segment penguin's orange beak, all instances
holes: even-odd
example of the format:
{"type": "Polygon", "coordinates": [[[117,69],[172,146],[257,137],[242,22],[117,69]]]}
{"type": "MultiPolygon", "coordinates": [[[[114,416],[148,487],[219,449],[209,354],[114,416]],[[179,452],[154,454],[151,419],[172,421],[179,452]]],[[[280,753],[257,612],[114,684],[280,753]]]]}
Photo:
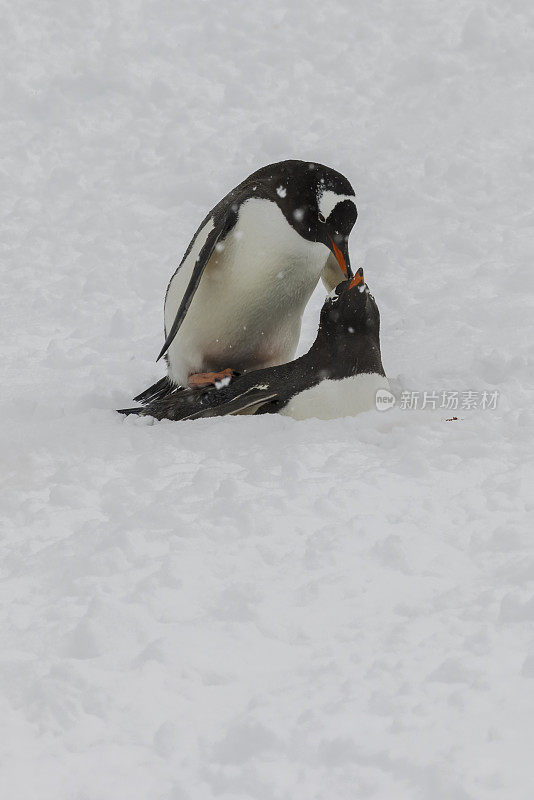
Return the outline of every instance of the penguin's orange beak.
{"type": "Polygon", "coordinates": [[[346,257],[342,252],[337,246],[332,237],[329,236],[330,241],[332,246],[332,250],[344,275],[346,279],[350,279],[352,277],[352,273],[350,269],[350,263],[348,260],[348,252],[346,257]]]}
{"type": "Polygon", "coordinates": [[[363,268],[359,268],[348,286],[348,290],[352,289],[360,285],[365,283],[363,271],[363,268]]]}

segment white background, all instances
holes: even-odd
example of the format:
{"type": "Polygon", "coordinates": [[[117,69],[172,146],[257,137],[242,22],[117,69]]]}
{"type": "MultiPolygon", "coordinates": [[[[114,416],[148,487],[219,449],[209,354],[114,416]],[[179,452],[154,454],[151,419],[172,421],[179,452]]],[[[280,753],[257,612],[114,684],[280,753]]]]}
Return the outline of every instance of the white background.
{"type": "MultiPolygon", "coordinates": [[[[3,539],[1,544],[0,765],[7,800],[531,800],[534,697],[534,552],[532,546],[532,328],[527,328],[533,289],[532,3],[528,0],[335,2],[75,0],[5,3],[2,36],[2,394],[3,539]],[[262,164],[291,157],[323,162],[345,173],[355,186],[360,216],[351,238],[352,267],[362,266],[381,310],[383,362],[397,389],[500,391],[497,411],[444,411],[391,411],[324,423],[272,417],[218,419],[178,424],[120,417],[113,411],[164,373],[153,361],[163,342],[163,299],[167,282],[200,220],[229,189],[262,164]]],[[[324,291],[319,287],[306,313],[301,352],[313,340],[324,291]]]]}

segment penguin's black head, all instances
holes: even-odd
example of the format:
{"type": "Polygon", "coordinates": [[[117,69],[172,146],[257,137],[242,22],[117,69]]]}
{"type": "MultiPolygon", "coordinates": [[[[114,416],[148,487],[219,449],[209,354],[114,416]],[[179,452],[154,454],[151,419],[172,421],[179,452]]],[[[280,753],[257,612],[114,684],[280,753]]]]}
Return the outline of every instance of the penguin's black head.
{"type": "Polygon", "coordinates": [[[334,254],[342,271],[348,279],[352,278],[348,248],[348,238],[357,218],[357,210],[355,200],[355,193],[349,181],[340,173],[321,164],[295,160],[288,160],[262,168],[248,178],[251,182],[258,181],[267,192],[270,199],[276,202],[289,223],[304,239],[314,242],[321,242],[334,254]]]}
{"type": "Polygon", "coordinates": [[[323,334],[334,335],[342,339],[365,335],[374,337],[378,342],[380,327],[380,317],[378,307],[365,282],[362,268],[360,268],[351,280],[341,282],[326,300],[321,311],[320,322],[320,329],[323,334]]]}

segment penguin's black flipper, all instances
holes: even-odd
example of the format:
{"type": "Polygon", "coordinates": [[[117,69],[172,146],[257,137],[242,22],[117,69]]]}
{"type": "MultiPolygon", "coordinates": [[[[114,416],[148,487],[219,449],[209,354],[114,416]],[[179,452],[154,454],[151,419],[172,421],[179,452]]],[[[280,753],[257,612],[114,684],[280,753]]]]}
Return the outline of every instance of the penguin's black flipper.
{"type": "MultiPolygon", "coordinates": [[[[181,302],[172,326],[156,361],[160,359],[167,351],[178,331],[186,315],[202,276],[204,270],[218,242],[223,239],[236,223],[238,216],[238,203],[233,203],[219,219],[214,222],[214,226],[201,249],[192,271],[192,275],[181,302]]],[[[186,252],[185,259],[191,248],[191,244],[186,252]]]]}
{"type": "Polygon", "coordinates": [[[257,410],[278,399],[278,392],[268,387],[253,387],[232,399],[210,407],[200,409],[182,417],[182,419],[194,419],[219,416],[233,415],[243,413],[247,411],[255,414],[257,410]]]}
{"type": "Polygon", "coordinates": [[[269,404],[273,403],[273,414],[278,408],[279,393],[270,386],[263,384],[254,384],[246,389],[235,390],[232,385],[221,390],[211,389],[207,391],[197,390],[181,390],[158,399],[149,402],[145,405],[132,408],[118,409],[119,413],[126,415],[152,416],[159,420],[166,419],[176,421],[239,414],[244,412],[255,413],[258,409],[262,409],[261,413],[269,413],[269,404]]]}

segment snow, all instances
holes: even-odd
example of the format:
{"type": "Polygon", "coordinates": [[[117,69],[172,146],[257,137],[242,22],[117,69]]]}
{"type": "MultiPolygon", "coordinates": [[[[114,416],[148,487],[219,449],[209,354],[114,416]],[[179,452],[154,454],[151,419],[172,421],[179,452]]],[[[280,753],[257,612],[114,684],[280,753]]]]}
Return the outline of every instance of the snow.
{"type": "MultiPolygon", "coordinates": [[[[2,33],[3,249],[2,535],[0,729],[2,796],[14,800],[324,800],[529,800],[533,797],[534,555],[532,544],[532,224],[532,6],[527,0],[376,3],[333,0],[326,2],[107,2],[35,3],[5,3],[2,33]],[[121,417],[113,412],[164,373],[154,360],[163,342],[163,297],[169,278],[203,216],[229,189],[262,164],[291,156],[324,162],[346,174],[355,187],[359,218],[350,242],[353,269],[361,265],[381,311],[383,361],[395,391],[500,391],[496,410],[394,410],[328,422],[269,416],[203,420],[179,424],[121,417]]],[[[306,313],[300,352],[312,341],[324,292],[319,286],[306,313]]]]}

